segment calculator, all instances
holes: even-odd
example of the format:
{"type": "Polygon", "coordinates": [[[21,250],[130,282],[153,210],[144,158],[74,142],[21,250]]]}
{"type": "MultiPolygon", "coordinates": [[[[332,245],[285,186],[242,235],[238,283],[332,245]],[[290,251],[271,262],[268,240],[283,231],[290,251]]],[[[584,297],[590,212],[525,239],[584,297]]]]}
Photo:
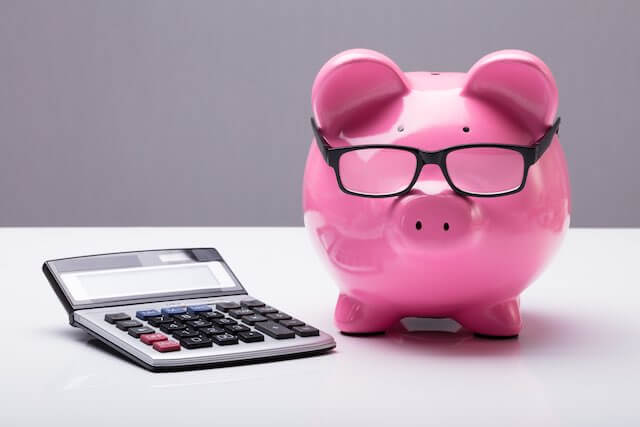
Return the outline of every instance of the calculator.
{"type": "Polygon", "coordinates": [[[300,319],[249,295],[215,248],[188,248],[114,253],[50,260],[43,264],[44,274],[69,315],[70,324],[85,330],[91,335],[146,369],[153,371],[170,371],[268,361],[315,355],[330,351],[336,344],[332,337],[300,319]]]}

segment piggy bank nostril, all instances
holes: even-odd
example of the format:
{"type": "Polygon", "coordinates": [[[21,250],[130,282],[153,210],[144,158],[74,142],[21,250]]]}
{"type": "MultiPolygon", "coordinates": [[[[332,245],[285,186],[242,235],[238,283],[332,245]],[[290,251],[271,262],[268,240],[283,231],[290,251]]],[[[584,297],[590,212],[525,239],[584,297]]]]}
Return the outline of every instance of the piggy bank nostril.
{"type": "Polygon", "coordinates": [[[448,231],[450,227],[448,222],[445,222],[443,225],[443,227],[444,231],[448,231]]]}
{"type": "Polygon", "coordinates": [[[422,225],[421,221],[417,221],[415,225],[416,230],[420,230],[422,229],[422,225]]]}

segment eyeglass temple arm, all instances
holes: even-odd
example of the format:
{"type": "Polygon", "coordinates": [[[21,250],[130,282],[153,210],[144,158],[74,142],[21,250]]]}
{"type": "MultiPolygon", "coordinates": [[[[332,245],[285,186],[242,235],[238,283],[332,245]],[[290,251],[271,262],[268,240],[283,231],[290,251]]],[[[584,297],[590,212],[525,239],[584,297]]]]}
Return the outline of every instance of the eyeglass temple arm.
{"type": "Polygon", "coordinates": [[[318,127],[314,117],[311,117],[310,121],[316,143],[326,163],[329,164],[329,151],[331,148],[325,138],[321,135],[318,127]]]}
{"type": "Polygon", "coordinates": [[[558,117],[552,126],[543,137],[539,140],[535,146],[535,150],[534,163],[541,157],[551,144],[553,140],[554,135],[558,134],[559,130],[560,121],[562,120],[558,117]]]}

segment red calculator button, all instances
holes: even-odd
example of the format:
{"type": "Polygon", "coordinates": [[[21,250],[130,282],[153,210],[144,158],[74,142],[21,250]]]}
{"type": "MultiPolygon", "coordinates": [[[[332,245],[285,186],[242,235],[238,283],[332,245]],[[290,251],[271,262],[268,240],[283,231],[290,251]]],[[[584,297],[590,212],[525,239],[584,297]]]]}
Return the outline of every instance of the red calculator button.
{"type": "Polygon", "coordinates": [[[150,334],[144,334],[140,336],[140,340],[144,343],[148,345],[150,345],[154,343],[159,341],[163,341],[169,339],[164,334],[158,333],[152,333],[150,334]]]}
{"type": "Polygon", "coordinates": [[[158,341],[154,343],[153,344],[153,348],[158,351],[161,352],[165,352],[178,351],[180,350],[180,346],[179,342],[174,341],[170,340],[165,340],[161,341],[158,341]]]}

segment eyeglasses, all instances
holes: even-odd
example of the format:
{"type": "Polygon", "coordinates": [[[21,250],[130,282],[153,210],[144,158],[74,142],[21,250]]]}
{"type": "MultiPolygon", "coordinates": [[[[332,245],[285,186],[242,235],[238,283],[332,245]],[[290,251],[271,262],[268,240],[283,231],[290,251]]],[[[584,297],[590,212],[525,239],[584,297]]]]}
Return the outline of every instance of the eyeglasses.
{"type": "Polygon", "coordinates": [[[378,198],[398,196],[408,193],[416,182],[424,165],[435,164],[439,166],[446,180],[452,189],[461,195],[477,197],[491,197],[502,196],[519,192],[524,188],[529,167],[536,163],[551,144],[554,135],[558,133],[560,122],[559,116],[543,137],[532,146],[528,147],[514,145],[488,144],[483,143],[455,146],[434,152],[422,151],[413,147],[394,145],[365,145],[340,148],[332,148],[322,134],[312,116],[311,124],[317,145],[326,163],[334,169],[340,189],[347,194],[364,197],[378,198]]]}

